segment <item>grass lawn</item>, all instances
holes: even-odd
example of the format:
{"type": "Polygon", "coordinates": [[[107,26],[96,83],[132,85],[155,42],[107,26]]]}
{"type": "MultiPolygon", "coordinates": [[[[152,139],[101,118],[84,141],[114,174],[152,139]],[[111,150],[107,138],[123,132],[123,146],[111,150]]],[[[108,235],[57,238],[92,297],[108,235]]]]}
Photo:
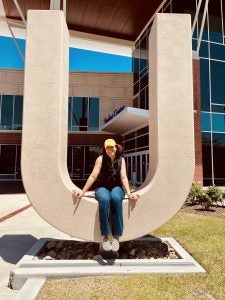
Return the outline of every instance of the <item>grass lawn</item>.
{"type": "Polygon", "coordinates": [[[203,274],[171,275],[140,275],[95,277],[49,280],[44,285],[37,298],[39,300],[45,300],[50,299],[59,300],[90,299],[132,299],[143,300],[147,299],[156,300],[189,300],[193,299],[202,300],[211,299],[221,300],[225,300],[225,220],[216,217],[185,213],[180,211],[172,220],[152,234],[158,237],[173,237],[206,269],[207,273],[203,274]]]}

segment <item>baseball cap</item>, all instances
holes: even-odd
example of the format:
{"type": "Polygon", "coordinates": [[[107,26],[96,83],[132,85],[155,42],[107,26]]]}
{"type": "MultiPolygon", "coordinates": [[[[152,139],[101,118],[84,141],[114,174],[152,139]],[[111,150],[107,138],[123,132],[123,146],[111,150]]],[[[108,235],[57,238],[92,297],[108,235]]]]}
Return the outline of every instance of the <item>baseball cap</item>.
{"type": "Polygon", "coordinates": [[[117,144],[116,143],[114,139],[107,139],[106,141],[105,139],[104,146],[105,148],[110,147],[108,146],[113,147],[117,144]]]}

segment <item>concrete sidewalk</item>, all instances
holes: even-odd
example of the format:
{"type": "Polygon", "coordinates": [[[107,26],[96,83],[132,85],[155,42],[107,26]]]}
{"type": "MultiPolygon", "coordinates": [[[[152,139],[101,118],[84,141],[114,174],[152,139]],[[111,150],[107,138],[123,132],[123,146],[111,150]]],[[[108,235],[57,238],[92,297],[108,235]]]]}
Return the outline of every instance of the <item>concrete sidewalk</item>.
{"type": "Polygon", "coordinates": [[[0,224],[0,297],[1,300],[7,300],[14,299],[18,291],[11,290],[7,287],[10,271],[14,269],[16,264],[26,253],[39,238],[70,238],[70,236],[59,231],[43,220],[35,211],[32,207],[25,208],[30,204],[25,194],[5,194],[0,196],[0,219],[4,220],[0,224]],[[21,211],[21,207],[26,209],[21,211]]]}

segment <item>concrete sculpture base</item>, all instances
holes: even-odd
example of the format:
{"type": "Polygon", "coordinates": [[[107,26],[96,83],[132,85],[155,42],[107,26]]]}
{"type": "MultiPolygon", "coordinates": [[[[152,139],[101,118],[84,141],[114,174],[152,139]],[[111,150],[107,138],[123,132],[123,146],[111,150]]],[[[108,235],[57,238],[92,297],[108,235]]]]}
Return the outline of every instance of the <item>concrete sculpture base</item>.
{"type": "MultiPolygon", "coordinates": [[[[28,11],[26,54],[24,96],[23,128],[22,139],[22,174],[24,186],[28,197],[33,206],[43,219],[60,230],[72,236],[89,241],[100,241],[100,234],[98,212],[98,204],[91,194],[75,204],[72,198],[72,190],[77,189],[69,178],[67,162],[68,70],[68,42],[69,38],[63,12],[59,11],[28,11]]],[[[124,224],[124,233],[120,241],[130,240],[145,235],[159,227],[173,217],[181,207],[189,191],[193,177],[194,169],[192,70],[191,21],[190,15],[166,14],[158,14],[154,22],[149,39],[149,68],[150,72],[149,83],[149,102],[150,112],[149,116],[150,162],[149,172],[145,181],[138,191],[141,196],[135,207],[125,199],[123,204],[124,224]]]]}
{"type": "MultiPolygon", "coordinates": [[[[162,274],[173,273],[182,274],[189,273],[206,272],[173,238],[162,238],[161,240],[165,242],[166,241],[173,247],[180,257],[179,259],[131,259],[103,260],[35,260],[34,258],[43,246],[50,239],[40,239],[17,264],[15,270],[11,273],[10,282],[10,286],[14,289],[20,289],[28,278],[57,278],[91,276],[96,275],[100,276],[102,275],[131,274],[149,274],[164,273],[162,274]]],[[[153,238],[142,238],[150,242],[157,240],[153,238]]]]}

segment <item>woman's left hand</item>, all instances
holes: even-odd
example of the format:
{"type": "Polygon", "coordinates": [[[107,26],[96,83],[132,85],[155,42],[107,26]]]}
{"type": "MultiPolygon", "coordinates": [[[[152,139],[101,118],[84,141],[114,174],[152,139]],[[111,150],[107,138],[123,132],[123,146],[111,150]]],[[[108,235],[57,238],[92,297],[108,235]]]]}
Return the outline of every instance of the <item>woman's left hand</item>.
{"type": "Polygon", "coordinates": [[[130,200],[137,201],[140,197],[138,194],[134,193],[132,193],[128,194],[129,201],[130,200]]]}

